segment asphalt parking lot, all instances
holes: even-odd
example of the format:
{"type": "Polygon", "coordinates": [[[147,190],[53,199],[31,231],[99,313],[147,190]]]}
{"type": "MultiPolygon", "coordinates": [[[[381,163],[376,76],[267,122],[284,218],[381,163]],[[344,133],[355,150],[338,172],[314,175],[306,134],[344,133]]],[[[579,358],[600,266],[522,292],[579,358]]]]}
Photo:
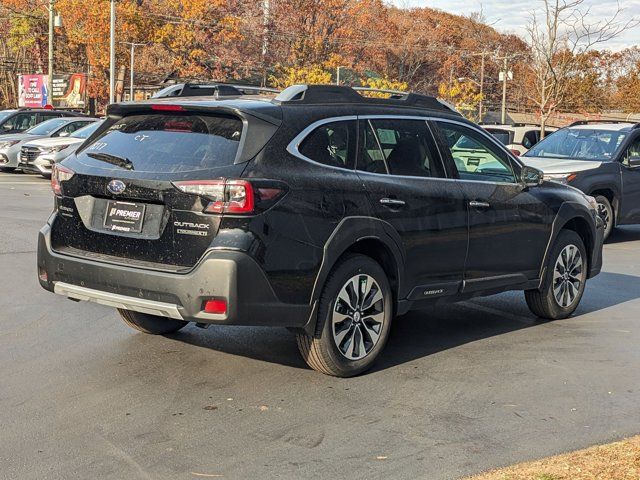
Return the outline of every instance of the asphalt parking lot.
{"type": "Polygon", "coordinates": [[[298,354],[293,335],[284,329],[215,327],[203,330],[190,326],[172,337],[153,337],[132,331],[107,307],[69,301],[40,289],[35,272],[36,234],[51,210],[51,196],[47,181],[35,176],[0,174],[0,479],[183,479],[336,478],[451,479],[490,468],[613,440],[640,432],[640,227],[619,228],[605,247],[603,273],[590,282],[577,315],[567,320],[543,323],[531,316],[520,293],[511,293],[432,310],[414,312],[396,321],[393,334],[380,362],[372,372],[353,379],[330,378],[308,369],[298,354]]]}

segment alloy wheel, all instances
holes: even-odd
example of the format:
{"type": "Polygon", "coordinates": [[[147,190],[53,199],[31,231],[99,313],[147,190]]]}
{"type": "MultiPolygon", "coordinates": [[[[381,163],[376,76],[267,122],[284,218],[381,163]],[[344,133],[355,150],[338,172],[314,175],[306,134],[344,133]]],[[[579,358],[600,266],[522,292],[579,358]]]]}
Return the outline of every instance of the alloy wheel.
{"type": "Polygon", "coordinates": [[[584,279],[584,269],[582,256],[578,247],[572,244],[564,247],[555,263],[553,279],[553,293],[555,300],[560,307],[564,308],[568,308],[578,299],[580,290],[584,279]]]}
{"type": "Polygon", "coordinates": [[[383,292],[378,284],[371,276],[364,274],[358,274],[349,279],[341,289],[335,302],[332,314],[332,332],[334,341],[341,354],[349,360],[360,360],[369,354],[379,341],[385,318],[385,305],[383,292]]]}
{"type": "Polygon", "coordinates": [[[603,203],[598,203],[597,206],[597,212],[603,221],[604,225],[604,231],[606,232],[608,228],[611,221],[611,212],[607,205],[603,203]]]}

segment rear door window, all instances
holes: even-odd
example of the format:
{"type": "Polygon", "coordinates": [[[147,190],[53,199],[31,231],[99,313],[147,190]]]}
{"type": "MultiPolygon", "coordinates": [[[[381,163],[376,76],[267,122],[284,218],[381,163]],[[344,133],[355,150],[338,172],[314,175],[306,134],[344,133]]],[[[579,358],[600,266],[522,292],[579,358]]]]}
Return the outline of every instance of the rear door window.
{"type": "Polygon", "coordinates": [[[359,170],[377,173],[388,173],[392,175],[422,177],[443,177],[444,173],[435,142],[425,121],[419,120],[395,119],[373,119],[365,123],[363,148],[358,166],[359,170]]]}
{"type": "Polygon", "coordinates": [[[327,123],[320,126],[307,136],[299,148],[299,152],[306,157],[321,164],[338,168],[353,169],[355,161],[356,139],[356,124],[355,120],[347,120],[327,123]]]}
{"type": "Polygon", "coordinates": [[[189,114],[141,114],[127,116],[117,121],[80,152],[77,157],[79,161],[90,166],[105,167],[109,164],[138,172],[171,173],[196,171],[226,166],[234,164],[242,132],[242,122],[238,117],[223,115],[189,114]]]}

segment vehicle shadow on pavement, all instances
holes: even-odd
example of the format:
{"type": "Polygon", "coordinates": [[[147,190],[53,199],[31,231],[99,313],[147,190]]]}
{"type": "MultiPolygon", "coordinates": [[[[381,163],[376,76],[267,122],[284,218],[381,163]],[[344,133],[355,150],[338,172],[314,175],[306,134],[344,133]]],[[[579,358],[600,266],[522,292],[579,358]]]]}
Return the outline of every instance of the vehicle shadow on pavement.
{"type": "MultiPolygon", "coordinates": [[[[503,294],[459,303],[421,309],[395,319],[388,343],[373,371],[379,371],[469,343],[546,323],[529,312],[522,292],[510,292],[503,294]]],[[[299,355],[294,336],[283,328],[210,326],[206,331],[191,326],[171,336],[177,341],[225,353],[298,368],[308,368],[299,355]]],[[[590,282],[575,317],[584,315],[640,298],[640,277],[607,272],[603,272],[590,282]]]]}
{"type": "Polygon", "coordinates": [[[605,245],[611,244],[615,244],[634,241],[640,241],[640,226],[625,226],[623,227],[619,227],[613,230],[610,235],[608,239],[606,240],[605,245]]]}

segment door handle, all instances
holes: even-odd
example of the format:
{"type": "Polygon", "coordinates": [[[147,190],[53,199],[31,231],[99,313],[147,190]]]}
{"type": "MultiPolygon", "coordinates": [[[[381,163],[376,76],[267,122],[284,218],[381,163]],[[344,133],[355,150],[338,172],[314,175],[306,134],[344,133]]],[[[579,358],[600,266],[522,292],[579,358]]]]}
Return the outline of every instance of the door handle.
{"type": "Polygon", "coordinates": [[[474,200],[469,202],[469,206],[473,208],[479,208],[483,209],[488,208],[490,207],[490,203],[487,202],[477,201],[474,200]]]}
{"type": "Polygon", "coordinates": [[[379,203],[386,206],[397,207],[404,206],[406,203],[402,200],[395,199],[389,198],[383,198],[379,200],[379,203]]]}

